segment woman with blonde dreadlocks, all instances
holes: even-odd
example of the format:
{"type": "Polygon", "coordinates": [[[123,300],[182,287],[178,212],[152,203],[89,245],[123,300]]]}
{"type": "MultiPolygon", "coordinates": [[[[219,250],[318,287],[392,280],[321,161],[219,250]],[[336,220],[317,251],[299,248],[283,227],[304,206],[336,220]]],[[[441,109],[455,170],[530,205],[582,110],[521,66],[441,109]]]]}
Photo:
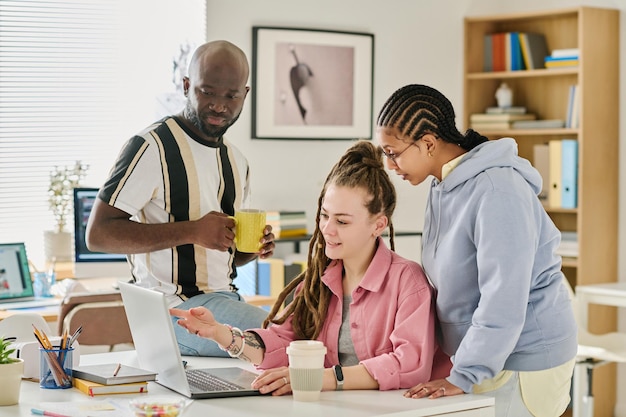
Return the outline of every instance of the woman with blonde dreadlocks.
{"type": "Polygon", "coordinates": [[[171,314],[180,318],[178,324],[201,337],[212,339],[233,356],[246,360],[265,370],[252,384],[263,393],[278,395],[291,393],[286,348],[292,340],[320,340],[327,346],[323,390],[348,389],[400,389],[448,375],[450,363],[447,357],[439,355],[434,333],[435,319],[433,293],[420,265],[395,254],[391,219],[396,203],[396,192],[383,164],[381,152],[370,142],[359,141],[349,148],[328,175],[319,199],[315,230],[309,247],[307,268],[284,289],[261,329],[240,330],[215,321],[210,311],[200,306],[188,311],[172,309],[171,314]],[[380,236],[388,227],[390,232],[390,250],[380,236]],[[284,299],[293,292],[294,300],[280,311],[284,299]]]}

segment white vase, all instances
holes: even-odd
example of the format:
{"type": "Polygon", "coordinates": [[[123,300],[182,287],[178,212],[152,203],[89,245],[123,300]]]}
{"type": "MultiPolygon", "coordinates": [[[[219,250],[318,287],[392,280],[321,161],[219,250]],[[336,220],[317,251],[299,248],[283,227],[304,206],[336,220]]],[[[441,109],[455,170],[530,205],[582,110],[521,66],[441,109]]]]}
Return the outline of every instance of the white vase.
{"type": "Polygon", "coordinates": [[[20,392],[22,376],[23,376],[24,363],[23,359],[14,359],[14,362],[7,364],[0,364],[0,406],[5,406],[14,405],[19,403],[20,392]]]}
{"type": "Polygon", "coordinates": [[[44,231],[44,248],[46,259],[49,263],[56,259],[56,262],[68,262],[72,261],[72,235],[70,232],[44,231]]]}

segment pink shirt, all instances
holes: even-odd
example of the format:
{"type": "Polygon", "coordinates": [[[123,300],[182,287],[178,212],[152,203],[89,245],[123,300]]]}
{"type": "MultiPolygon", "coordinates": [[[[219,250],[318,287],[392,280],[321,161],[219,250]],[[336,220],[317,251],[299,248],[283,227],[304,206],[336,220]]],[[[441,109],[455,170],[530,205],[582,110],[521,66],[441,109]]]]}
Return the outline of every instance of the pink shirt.
{"type": "MultiPolygon", "coordinates": [[[[412,261],[403,258],[388,249],[383,240],[379,239],[378,249],[359,286],[353,291],[350,312],[351,334],[356,354],[359,360],[378,383],[380,390],[408,388],[431,379],[434,355],[438,348],[434,336],[435,317],[433,292],[420,265],[412,261]]],[[[325,368],[338,364],[338,350],[339,332],[342,321],[342,261],[332,261],[321,279],[330,289],[333,295],[330,302],[326,321],[317,340],[323,341],[327,349],[325,368]]],[[[264,359],[259,368],[266,369],[288,365],[286,348],[295,337],[290,317],[283,325],[272,325],[267,329],[254,329],[262,338],[266,348],[264,359]]],[[[445,375],[450,366],[446,357],[441,365],[445,369],[432,374],[445,375]]]]}

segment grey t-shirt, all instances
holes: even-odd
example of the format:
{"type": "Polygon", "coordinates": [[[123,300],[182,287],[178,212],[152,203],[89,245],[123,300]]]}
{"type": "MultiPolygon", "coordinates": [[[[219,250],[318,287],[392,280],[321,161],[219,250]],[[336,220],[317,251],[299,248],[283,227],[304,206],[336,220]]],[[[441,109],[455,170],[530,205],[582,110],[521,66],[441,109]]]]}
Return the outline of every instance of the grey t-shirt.
{"type": "Polygon", "coordinates": [[[339,361],[342,366],[358,365],[359,360],[355,352],[350,330],[350,304],[353,298],[349,295],[343,296],[342,324],[339,333],[339,361]]]}

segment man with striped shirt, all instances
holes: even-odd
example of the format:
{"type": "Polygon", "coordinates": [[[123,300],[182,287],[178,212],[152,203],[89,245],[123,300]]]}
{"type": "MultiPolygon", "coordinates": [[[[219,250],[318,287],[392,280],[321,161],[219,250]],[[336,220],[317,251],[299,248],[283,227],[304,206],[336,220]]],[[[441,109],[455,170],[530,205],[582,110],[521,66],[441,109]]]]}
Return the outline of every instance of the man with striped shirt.
{"type": "MultiPolygon", "coordinates": [[[[123,148],[108,178],[100,190],[87,226],[87,243],[90,250],[129,254],[129,262],[136,284],[166,293],[170,307],[187,308],[203,305],[213,311],[220,321],[243,329],[260,327],[267,311],[244,303],[233,283],[237,267],[253,260],[258,255],[237,252],[233,243],[235,223],[231,217],[235,210],[246,205],[250,195],[249,165],[243,154],[222,136],[238,118],[248,92],[249,65],[246,56],[240,48],[226,41],[213,41],[200,46],[191,58],[188,77],[183,78],[184,95],[188,98],[183,113],[162,119],[129,140],[123,148]]],[[[179,326],[174,326],[182,355],[227,356],[215,343],[188,333],[179,326]]],[[[266,225],[260,257],[265,259],[274,253],[274,236],[266,225]]]]}

